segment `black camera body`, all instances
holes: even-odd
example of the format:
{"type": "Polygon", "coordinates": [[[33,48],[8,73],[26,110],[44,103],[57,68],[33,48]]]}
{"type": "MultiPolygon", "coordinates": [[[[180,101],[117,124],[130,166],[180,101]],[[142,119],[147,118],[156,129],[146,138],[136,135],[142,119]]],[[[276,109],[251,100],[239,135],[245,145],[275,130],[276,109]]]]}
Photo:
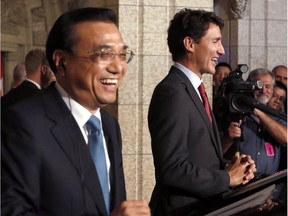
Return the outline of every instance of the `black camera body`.
{"type": "Polygon", "coordinates": [[[253,111],[254,107],[249,105],[251,102],[255,101],[254,96],[254,90],[258,89],[262,89],[263,85],[262,81],[252,82],[244,81],[242,77],[243,73],[246,73],[248,70],[248,66],[245,64],[239,64],[235,71],[230,72],[228,76],[223,80],[224,93],[226,98],[228,97],[229,109],[230,113],[236,113],[242,115],[253,111]]]}

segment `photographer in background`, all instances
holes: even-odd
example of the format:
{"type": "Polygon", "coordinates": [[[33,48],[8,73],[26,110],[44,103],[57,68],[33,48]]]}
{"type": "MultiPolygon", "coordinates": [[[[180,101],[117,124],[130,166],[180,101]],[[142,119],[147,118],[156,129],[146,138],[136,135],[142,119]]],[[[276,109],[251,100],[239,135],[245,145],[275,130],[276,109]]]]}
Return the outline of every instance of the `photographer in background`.
{"type": "MultiPolygon", "coordinates": [[[[276,116],[271,116],[256,108],[252,107],[252,112],[245,114],[242,120],[229,122],[230,123],[226,132],[226,136],[222,138],[222,146],[226,156],[235,153],[235,149],[241,153],[250,155],[255,162],[257,167],[257,174],[262,177],[273,174],[278,171],[279,164],[281,153],[281,145],[287,145],[287,125],[286,121],[276,116]],[[242,135],[244,139],[239,139],[242,135]]],[[[271,99],[273,94],[274,78],[273,74],[269,71],[265,69],[260,68],[251,71],[247,80],[249,82],[255,82],[261,80],[263,83],[263,88],[261,89],[254,90],[254,96],[256,100],[262,104],[267,105],[268,101],[271,99]]]]}
{"type": "Polygon", "coordinates": [[[220,88],[222,84],[223,79],[232,71],[231,65],[225,62],[220,62],[216,65],[215,70],[215,74],[213,76],[213,96],[215,96],[220,88]]]}

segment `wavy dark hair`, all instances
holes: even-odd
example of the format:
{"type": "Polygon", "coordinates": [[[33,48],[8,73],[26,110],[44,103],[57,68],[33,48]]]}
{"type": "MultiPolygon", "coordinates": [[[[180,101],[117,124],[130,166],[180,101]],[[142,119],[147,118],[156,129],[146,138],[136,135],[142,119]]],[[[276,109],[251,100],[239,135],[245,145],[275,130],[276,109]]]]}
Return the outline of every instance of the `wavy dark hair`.
{"type": "Polygon", "coordinates": [[[69,11],[61,15],[56,21],[50,31],[46,44],[46,54],[50,67],[55,74],[57,71],[56,66],[53,60],[53,54],[56,49],[65,50],[72,53],[71,49],[78,39],[74,36],[74,31],[73,26],[79,23],[89,21],[98,21],[112,23],[118,26],[118,20],[117,16],[113,10],[106,8],[86,7],[88,8],[82,8],[69,11]]]}
{"type": "Polygon", "coordinates": [[[188,36],[192,38],[196,43],[200,43],[201,38],[205,35],[209,27],[209,24],[212,23],[216,24],[222,30],[224,26],[224,23],[222,19],[212,12],[201,10],[194,10],[185,8],[176,13],[174,17],[170,22],[168,29],[168,44],[169,50],[172,55],[173,62],[182,58],[185,54],[185,48],[183,43],[183,39],[188,36]]]}

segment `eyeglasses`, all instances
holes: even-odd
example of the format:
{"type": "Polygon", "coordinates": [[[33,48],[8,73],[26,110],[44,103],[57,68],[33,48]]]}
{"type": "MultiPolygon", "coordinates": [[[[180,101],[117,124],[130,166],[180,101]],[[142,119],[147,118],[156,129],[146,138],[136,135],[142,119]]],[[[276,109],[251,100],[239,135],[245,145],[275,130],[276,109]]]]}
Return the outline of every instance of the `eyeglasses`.
{"type": "Polygon", "coordinates": [[[263,87],[265,87],[267,89],[272,89],[273,88],[273,84],[267,84],[269,83],[264,84],[263,82],[263,87]]]}
{"type": "Polygon", "coordinates": [[[279,100],[280,103],[283,103],[285,100],[285,96],[281,96],[276,93],[274,93],[272,97],[273,99],[278,100],[279,100]]]}
{"type": "Polygon", "coordinates": [[[93,62],[103,64],[110,64],[114,59],[116,55],[117,55],[120,61],[128,63],[133,59],[134,53],[132,50],[127,49],[121,50],[121,51],[117,53],[115,50],[108,48],[102,48],[98,50],[78,49],[73,49],[74,52],[81,51],[85,52],[91,55],[87,56],[83,56],[77,55],[74,53],[72,54],[75,56],[84,58],[88,58],[92,60],[93,62]]]}

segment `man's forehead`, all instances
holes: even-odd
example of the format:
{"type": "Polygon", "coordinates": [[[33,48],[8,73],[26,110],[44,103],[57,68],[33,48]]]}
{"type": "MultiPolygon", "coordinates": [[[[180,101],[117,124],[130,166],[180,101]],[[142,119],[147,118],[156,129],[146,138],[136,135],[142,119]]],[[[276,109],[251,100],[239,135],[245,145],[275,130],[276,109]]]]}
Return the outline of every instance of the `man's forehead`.
{"type": "Polygon", "coordinates": [[[273,77],[269,74],[261,74],[259,75],[258,75],[254,78],[257,80],[264,80],[262,81],[267,80],[265,81],[270,80],[273,82],[273,77]]]}
{"type": "Polygon", "coordinates": [[[286,91],[283,89],[277,86],[276,86],[274,90],[276,92],[277,92],[278,95],[281,95],[279,94],[286,96],[286,91]]]}
{"type": "Polygon", "coordinates": [[[283,68],[283,70],[279,70],[275,71],[275,75],[278,76],[288,77],[287,76],[287,70],[286,72],[283,68]]]}

